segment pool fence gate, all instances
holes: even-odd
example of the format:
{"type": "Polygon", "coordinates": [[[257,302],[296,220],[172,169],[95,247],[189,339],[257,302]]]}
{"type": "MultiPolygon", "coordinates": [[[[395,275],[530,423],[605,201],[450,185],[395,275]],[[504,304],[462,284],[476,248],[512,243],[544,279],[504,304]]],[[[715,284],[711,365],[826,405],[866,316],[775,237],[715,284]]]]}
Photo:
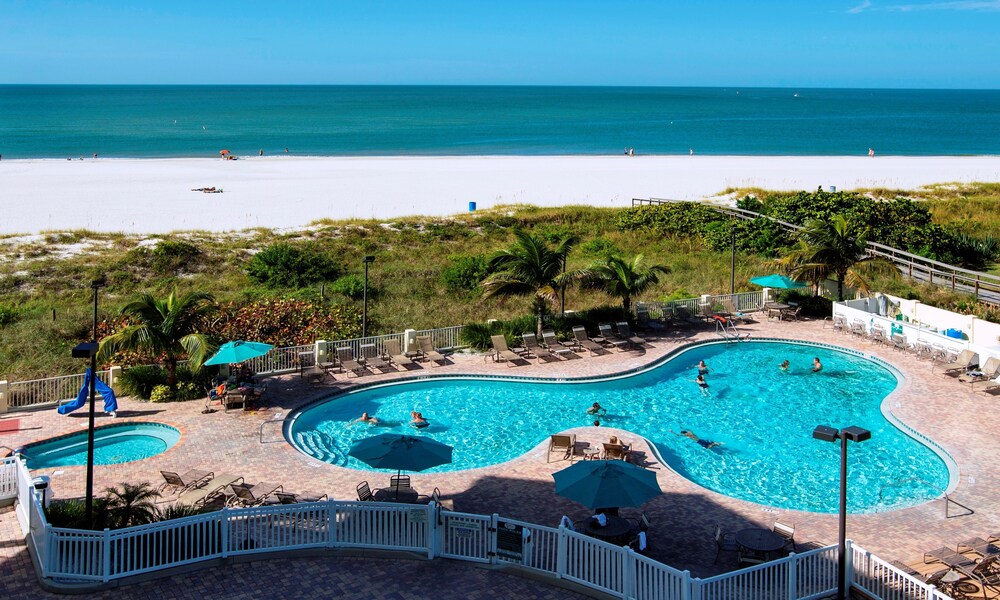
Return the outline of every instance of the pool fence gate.
{"type": "MultiPolygon", "coordinates": [[[[95,531],[54,527],[46,521],[40,492],[34,488],[31,474],[19,456],[0,459],[0,501],[15,501],[15,513],[40,576],[50,588],[95,589],[114,581],[198,563],[214,567],[218,560],[250,555],[284,557],[295,551],[325,549],[397,551],[431,560],[442,558],[501,566],[575,584],[583,588],[627,600],[804,600],[830,597],[837,589],[837,545],[818,548],[747,568],[701,579],[625,548],[580,534],[565,517],[559,527],[548,527],[506,517],[447,511],[436,501],[421,505],[336,500],[246,508],[231,508],[183,518],[120,529],[95,531]]],[[[947,596],[848,541],[847,583],[854,589],[878,600],[951,600],[947,596]]]]}

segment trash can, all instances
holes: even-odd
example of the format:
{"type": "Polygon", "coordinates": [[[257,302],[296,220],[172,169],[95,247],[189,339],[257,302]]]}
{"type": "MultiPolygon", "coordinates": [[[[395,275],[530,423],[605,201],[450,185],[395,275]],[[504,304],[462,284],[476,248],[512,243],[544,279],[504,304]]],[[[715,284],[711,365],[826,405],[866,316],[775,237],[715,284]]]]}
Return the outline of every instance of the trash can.
{"type": "Polygon", "coordinates": [[[956,339],[963,339],[963,331],[956,329],[950,328],[945,330],[944,334],[948,337],[956,339]]]}
{"type": "Polygon", "coordinates": [[[50,485],[50,476],[39,476],[32,479],[32,483],[36,491],[38,491],[44,508],[48,508],[52,493],[50,485]]]}
{"type": "Polygon", "coordinates": [[[828,192],[831,193],[835,193],[836,191],[836,186],[831,186],[828,186],[828,192]]]}
{"type": "Polygon", "coordinates": [[[477,208],[477,203],[473,201],[469,201],[468,206],[469,212],[475,212],[477,208]]]}

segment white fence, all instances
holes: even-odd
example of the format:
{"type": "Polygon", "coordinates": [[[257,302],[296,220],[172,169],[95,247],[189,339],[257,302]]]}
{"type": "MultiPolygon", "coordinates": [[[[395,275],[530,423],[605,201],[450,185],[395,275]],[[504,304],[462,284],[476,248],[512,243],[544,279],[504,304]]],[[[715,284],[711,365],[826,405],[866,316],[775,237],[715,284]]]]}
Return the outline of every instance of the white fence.
{"type": "Polygon", "coordinates": [[[245,363],[252,372],[263,375],[275,375],[297,371],[300,367],[300,356],[304,354],[312,354],[314,350],[314,344],[275,348],[263,356],[250,360],[245,363]]]}
{"type": "Polygon", "coordinates": [[[329,342],[327,342],[327,354],[331,357],[336,357],[338,348],[350,347],[355,358],[362,356],[361,346],[366,345],[374,345],[377,352],[381,355],[386,353],[386,341],[391,340],[398,340],[401,350],[404,346],[405,333],[395,333],[386,335],[374,336],[329,342]]]}
{"type": "Polygon", "coordinates": [[[679,299],[662,302],[650,302],[640,301],[635,304],[636,308],[642,308],[650,311],[653,316],[660,316],[664,314],[676,314],[678,309],[683,309],[691,315],[699,315],[703,313],[706,307],[710,310],[720,306],[724,310],[731,308],[741,312],[749,312],[761,310],[765,302],[765,295],[763,291],[755,291],[732,294],[708,295],[696,298],[679,299]]]}
{"type": "MultiPolygon", "coordinates": [[[[84,384],[85,373],[71,375],[18,382],[7,383],[7,407],[12,408],[20,408],[44,404],[53,404],[59,401],[75,398],[84,384]]],[[[108,371],[98,371],[97,376],[104,382],[108,381],[108,371]]]]}
{"type": "MultiPolygon", "coordinates": [[[[406,551],[480,563],[514,565],[591,588],[627,600],[809,600],[830,595],[837,587],[837,546],[830,546],[702,580],[622,547],[584,536],[563,525],[553,528],[501,517],[445,511],[437,504],[417,505],[348,501],[332,501],[223,510],[169,521],[111,531],[88,531],[52,527],[46,523],[38,493],[32,486],[30,473],[19,457],[0,459],[0,500],[16,498],[18,519],[23,531],[29,535],[43,577],[58,581],[100,583],[218,558],[316,548],[355,548],[406,551]]],[[[848,579],[852,585],[877,598],[889,600],[950,600],[947,596],[898,570],[859,547],[848,543],[848,579]]]]}
{"type": "Polygon", "coordinates": [[[463,346],[461,339],[461,333],[464,326],[453,326],[450,327],[426,330],[418,330],[415,336],[426,336],[431,338],[432,345],[438,349],[453,349],[463,346]]]}

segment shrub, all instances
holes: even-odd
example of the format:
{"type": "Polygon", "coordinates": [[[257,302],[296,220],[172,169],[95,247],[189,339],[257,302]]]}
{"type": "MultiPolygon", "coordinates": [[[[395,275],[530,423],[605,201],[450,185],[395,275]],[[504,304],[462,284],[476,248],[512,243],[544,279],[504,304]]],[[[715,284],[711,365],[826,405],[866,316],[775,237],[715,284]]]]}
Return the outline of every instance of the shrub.
{"type": "Polygon", "coordinates": [[[192,400],[204,397],[205,393],[204,389],[199,388],[195,383],[189,381],[187,382],[179,382],[174,393],[174,399],[179,401],[192,400]]]}
{"type": "Polygon", "coordinates": [[[246,267],[247,273],[251,278],[270,288],[287,287],[298,288],[322,281],[334,279],[339,271],[337,265],[327,256],[311,246],[299,247],[284,243],[278,243],[268,247],[253,256],[246,267]]]}
{"type": "Polygon", "coordinates": [[[17,307],[4,304],[0,304],[0,328],[14,323],[17,319],[20,313],[17,307]]]}
{"type": "Polygon", "coordinates": [[[486,257],[479,255],[459,255],[449,257],[449,264],[442,270],[441,279],[449,290],[457,292],[471,292],[477,290],[481,281],[487,276],[489,271],[486,257]]]}
{"type": "Polygon", "coordinates": [[[793,303],[802,308],[801,315],[816,318],[820,318],[832,316],[832,300],[821,296],[814,296],[809,293],[794,291],[786,291],[777,295],[780,301],[786,303],[793,303]]]}
{"type": "Polygon", "coordinates": [[[260,341],[280,346],[291,346],[311,343],[318,339],[334,340],[351,338],[361,334],[361,311],[359,307],[346,304],[325,306],[317,302],[284,298],[260,300],[244,304],[233,304],[222,307],[218,321],[215,327],[221,339],[238,339],[260,341]]]}
{"type": "Polygon", "coordinates": [[[200,254],[200,250],[195,246],[189,243],[179,241],[161,240],[152,250],[150,254],[152,261],[151,266],[154,272],[161,274],[174,274],[183,270],[191,270],[191,264],[200,254]]]}
{"type": "MultiPolygon", "coordinates": [[[[336,293],[343,295],[353,300],[361,299],[364,294],[364,282],[362,277],[356,274],[348,274],[337,279],[331,286],[331,290],[336,293]]],[[[369,292],[371,292],[371,288],[369,285],[369,292]]]]}
{"type": "Polygon", "coordinates": [[[622,253],[620,248],[611,241],[606,238],[601,237],[597,237],[581,244],[579,248],[583,255],[591,257],[606,257],[622,253]]]}
{"type": "Polygon", "coordinates": [[[165,386],[167,376],[164,368],[157,366],[137,366],[124,369],[119,380],[120,389],[124,395],[132,396],[147,400],[150,399],[154,388],[160,386],[165,386]]]}
{"type": "Polygon", "coordinates": [[[162,384],[164,385],[156,385],[151,391],[149,399],[153,402],[168,402],[174,400],[174,392],[168,385],[162,384]]]}
{"type": "Polygon", "coordinates": [[[215,366],[211,366],[203,367],[197,371],[192,371],[187,365],[180,365],[177,370],[177,377],[179,384],[188,384],[198,391],[198,395],[191,398],[182,398],[178,397],[178,399],[192,399],[204,396],[206,390],[212,387],[213,380],[218,374],[219,369],[215,366]]]}
{"type": "Polygon", "coordinates": [[[491,336],[501,334],[505,335],[508,345],[519,345],[523,332],[535,332],[536,320],[535,316],[525,316],[509,320],[498,320],[487,323],[473,323],[465,325],[462,330],[462,342],[480,351],[485,351],[492,348],[491,336]]]}

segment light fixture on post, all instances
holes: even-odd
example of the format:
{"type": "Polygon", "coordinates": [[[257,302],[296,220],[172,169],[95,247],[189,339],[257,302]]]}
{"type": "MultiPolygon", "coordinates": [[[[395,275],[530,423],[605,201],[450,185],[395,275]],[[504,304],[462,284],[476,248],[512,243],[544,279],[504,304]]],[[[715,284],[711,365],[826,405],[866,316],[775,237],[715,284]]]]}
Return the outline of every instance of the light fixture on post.
{"type": "Polygon", "coordinates": [[[367,308],[368,286],[368,277],[369,265],[375,261],[375,256],[371,255],[367,255],[363,257],[364,269],[364,277],[363,300],[362,338],[367,337],[367,308]]]}
{"type": "Polygon", "coordinates": [[[98,289],[104,286],[106,282],[102,279],[92,281],[90,286],[93,291],[93,324],[92,341],[79,344],[72,349],[72,358],[90,358],[89,405],[86,486],[86,498],[85,507],[87,526],[93,528],[93,482],[94,448],[95,407],[97,369],[96,368],[96,361],[99,345],[97,339],[98,315],[98,289]]]}
{"type": "Polygon", "coordinates": [[[841,430],[822,425],[816,427],[813,432],[813,438],[829,442],[841,441],[840,485],[839,506],[839,541],[838,564],[838,600],[847,600],[846,563],[846,521],[847,499],[847,441],[862,442],[871,438],[871,431],[855,426],[847,427],[841,430]]]}
{"type": "MultiPolygon", "coordinates": [[[[736,243],[736,224],[735,220],[732,220],[731,225],[731,289],[730,294],[734,296],[735,294],[735,265],[736,243]]],[[[735,296],[732,300],[735,306],[735,296]]]]}

